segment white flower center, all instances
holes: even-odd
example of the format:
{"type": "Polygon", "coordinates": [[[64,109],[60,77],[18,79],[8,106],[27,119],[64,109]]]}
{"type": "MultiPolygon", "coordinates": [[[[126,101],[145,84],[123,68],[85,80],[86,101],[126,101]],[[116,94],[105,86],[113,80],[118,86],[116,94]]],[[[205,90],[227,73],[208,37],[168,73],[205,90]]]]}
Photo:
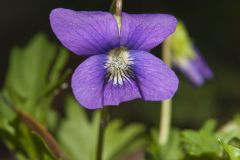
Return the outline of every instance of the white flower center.
{"type": "Polygon", "coordinates": [[[111,50],[108,55],[107,60],[104,67],[108,70],[107,71],[106,77],[108,81],[113,81],[113,84],[118,85],[122,85],[125,80],[129,80],[129,78],[133,77],[133,73],[131,69],[131,65],[133,64],[133,59],[126,48],[120,47],[121,48],[116,48],[111,50]]]}

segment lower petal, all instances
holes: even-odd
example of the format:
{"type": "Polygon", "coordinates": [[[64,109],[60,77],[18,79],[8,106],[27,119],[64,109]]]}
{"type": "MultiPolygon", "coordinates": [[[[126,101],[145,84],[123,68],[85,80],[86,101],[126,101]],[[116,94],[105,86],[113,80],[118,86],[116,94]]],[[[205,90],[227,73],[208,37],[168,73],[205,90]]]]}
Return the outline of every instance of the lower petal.
{"type": "Polygon", "coordinates": [[[104,92],[104,104],[105,106],[110,105],[118,105],[122,102],[124,102],[139,98],[141,98],[141,95],[137,86],[136,82],[132,80],[125,80],[123,84],[121,85],[116,85],[111,81],[110,81],[105,85],[104,92]]]}
{"type": "Polygon", "coordinates": [[[175,93],[178,87],[178,79],[174,72],[162,61],[158,58],[153,55],[143,51],[137,51],[134,50],[130,51],[132,58],[133,56],[134,62],[132,68],[136,76],[137,81],[139,89],[144,100],[157,101],[165,100],[171,98],[175,93]]]}
{"type": "Polygon", "coordinates": [[[79,103],[83,106],[89,109],[93,109],[102,108],[103,104],[103,94],[104,78],[105,74],[104,63],[106,59],[106,55],[97,55],[90,57],[78,66],[74,73],[72,77],[72,82],[71,84],[74,95],[79,103]]]}

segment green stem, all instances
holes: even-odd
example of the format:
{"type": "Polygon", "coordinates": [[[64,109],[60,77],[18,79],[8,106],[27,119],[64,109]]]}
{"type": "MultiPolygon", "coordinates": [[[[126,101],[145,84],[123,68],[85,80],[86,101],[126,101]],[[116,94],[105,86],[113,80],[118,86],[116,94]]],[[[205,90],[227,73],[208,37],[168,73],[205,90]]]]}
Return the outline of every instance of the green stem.
{"type": "Polygon", "coordinates": [[[115,15],[121,17],[122,11],[123,0],[113,0],[110,8],[110,12],[115,15]]]}
{"type": "Polygon", "coordinates": [[[97,145],[96,156],[96,160],[102,160],[103,158],[104,141],[104,135],[105,129],[107,125],[108,117],[108,112],[106,107],[100,110],[100,121],[98,133],[98,140],[97,145]]]}
{"type": "MultiPolygon", "coordinates": [[[[160,121],[159,142],[160,145],[165,145],[167,143],[169,136],[170,128],[171,124],[171,120],[172,104],[172,100],[170,99],[162,102],[160,117],[160,121]]],[[[162,47],[163,55],[163,61],[168,65],[171,67],[171,59],[170,42],[170,38],[168,38],[163,44],[163,49],[162,47]]]]}
{"type": "Polygon", "coordinates": [[[170,128],[171,122],[171,108],[172,110],[171,102],[171,98],[170,100],[166,100],[162,102],[161,111],[160,128],[159,141],[160,145],[165,145],[167,143],[169,135],[170,128]]]}

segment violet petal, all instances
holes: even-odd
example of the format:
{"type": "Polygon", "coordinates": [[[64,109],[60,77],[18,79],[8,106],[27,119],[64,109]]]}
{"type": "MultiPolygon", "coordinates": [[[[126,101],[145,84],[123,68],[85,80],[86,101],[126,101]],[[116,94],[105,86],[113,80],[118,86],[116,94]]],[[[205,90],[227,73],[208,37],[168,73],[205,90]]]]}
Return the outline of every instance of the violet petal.
{"type": "Polygon", "coordinates": [[[79,103],[83,106],[89,109],[93,109],[102,108],[103,100],[103,93],[104,79],[105,75],[104,62],[106,59],[106,55],[96,55],[92,56],[87,59],[76,68],[72,77],[72,82],[71,84],[74,95],[79,103]]]}
{"type": "Polygon", "coordinates": [[[199,73],[195,65],[196,64],[187,59],[179,59],[179,60],[174,62],[174,66],[176,66],[176,68],[186,76],[191,82],[192,83],[197,86],[199,86],[203,84],[204,82],[204,77],[200,74],[202,73],[199,73]]]}
{"type": "Polygon", "coordinates": [[[211,79],[213,77],[213,73],[212,71],[199,51],[199,50],[195,48],[196,52],[196,57],[191,62],[198,71],[200,75],[201,74],[205,79],[211,79]]]}
{"type": "Polygon", "coordinates": [[[122,21],[120,41],[121,45],[133,50],[141,50],[148,51],[159,44],[164,40],[172,33],[175,31],[177,22],[176,18],[170,15],[164,14],[132,14],[122,13],[122,21]]]}
{"type": "Polygon", "coordinates": [[[136,75],[137,82],[143,99],[145,100],[156,101],[160,101],[168,99],[172,97],[175,93],[178,87],[178,79],[175,73],[162,61],[158,58],[151,54],[143,51],[137,51],[134,50],[130,51],[131,55],[134,59],[134,63],[132,67],[134,72],[136,75]]]}
{"type": "Polygon", "coordinates": [[[53,10],[50,15],[50,20],[53,31],[62,44],[67,48],[78,55],[91,55],[105,53],[111,49],[119,46],[119,34],[116,21],[114,17],[110,13],[98,11],[93,12],[81,11],[80,12],[67,9],[58,8],[53,10]]]}
{"type": "Polygon", "coordinates": [[[141,98],[141,95],[137,86],[136,82],[132,80],[125,80],[123,84],[124,85],[114,85],[112,81],[108,82],[105,86],[104,91],[104,104],[105,106],[112,105],[118,105],[122,102],[124,102],[139,98],[141,98]]]}

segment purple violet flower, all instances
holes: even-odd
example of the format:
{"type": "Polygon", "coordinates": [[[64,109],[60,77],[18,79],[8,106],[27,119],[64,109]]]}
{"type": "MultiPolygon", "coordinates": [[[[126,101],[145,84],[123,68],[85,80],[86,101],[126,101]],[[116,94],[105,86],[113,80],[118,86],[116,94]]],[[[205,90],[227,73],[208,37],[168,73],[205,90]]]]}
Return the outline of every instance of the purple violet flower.
{"type": "Polygon", "coordinates": [[[82,56],[89,56],[86,60],[77,67],[72,77],[72,89],[75,97],[81,105],[89,109],[95,109],[110,105],[118,105],[123,102],[139,98],[150,101],[159,101],[171,98],[178,88],[178,79],[175,74],[166,64],[156,57],[148,52],[151,49],[161,43],[168,36],[175,31],[177,21],[173,16],[164,14],[132,14],[122,13],[121,22],[120,30],[116,18],[110,13],[98,11],[93,12],[79,11],[75,11],[59,8],[52,11],[50,15],[50,20],[53,31],[64,46],[76,54],[82,56]]]}
{"type": "Polygon", "coordinates": [[[197,48],[194,48],[195,52],[195,54],[193,58],[186,59],[182,59],[175,63],[176,67],[191,81],[194,85],[199,86],[203,85],[205,79],[210,79],[214,76],[213,75],[212,71],[201,54],[197,48]]]}
{"type": "Polygon", "coordinates": [[[201,86],[204,83],[205,79],[210,79],[214,76],[210,68],[205,61],[200,52],[193,44],[188,33],[186,28],[183,22],[181,21],[180,20],[173,35],[170,36],[169,40],[170,48],[172,56],[172,60],[173,66],[182,72],[193,84],[197,86],[201,86]]]}

